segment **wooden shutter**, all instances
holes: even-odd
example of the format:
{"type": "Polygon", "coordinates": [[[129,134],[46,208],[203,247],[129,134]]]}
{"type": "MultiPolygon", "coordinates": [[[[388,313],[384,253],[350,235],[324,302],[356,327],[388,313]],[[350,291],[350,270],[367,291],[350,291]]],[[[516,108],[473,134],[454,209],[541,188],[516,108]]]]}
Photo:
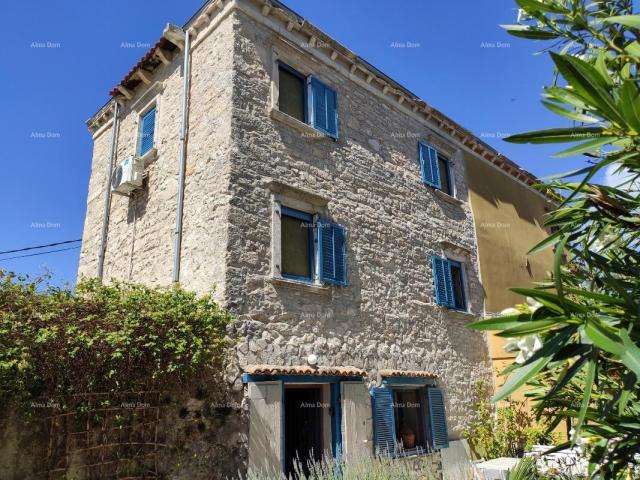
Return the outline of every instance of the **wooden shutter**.
{"type": "Polygon", "coordinates": [[[268,382],[252,382],[248,384],[249,400],[249,473],[256,475],[260,478],[280,478],[283,470],[283,451],[284,447],[283,436],[282,406],[283,408],[282,381],[270,381],[268,382]]]}
{"type": "Polygon", "coordinates": [[[439,170],[437,150],[432,146],[422,142],[419,142],[419,157],[421,169],[421,173],[423,182],[436,188],[441,188],[440,175],[439,170]]]}
{"type": "Polygon", "coordinates": [[[154,141],[155,118],[156,114],[156,109],[157,108],[153,107],[142,117],[141,122],[140,132],[139,149],[139,155],[143,155],[147,152],[153,147],[154,141]]]}
{"type": "Polygon", "coordinates": [[[452,307],[454,306],[453,289],[449,262],[445,259],[433,255],[432,260],[432,265],[434,280],[434,285],[436,301],[437,304],[452,307]]]}
{"type": "Polygon", "coordinates": [[[338,139],[338,114],[337,95],[336,91],[328,87],[325,87],[326,96],[327,112],[327,118],[328,132],[331,137],[338,139]]]}
{"type": "Polygon", "coordinates": [[[395,420],[393,405],[393,394],[391,389],[385,388],[373,388],[371,391],[372,399],[374,442],[375,451],[376,455],[395,457],[396,453],[396,443],[395,420]]]}
{"type": "Polygon", "coordinates": [[[346,457],[355,458],[359,459],[371,456],[372,417],[371,402],[370,397],[363,382],[341,382],[342,414],[342,436],[343,452],[346,457]]]}
{"type": "Polygon", "coordinates": [[[434,388],[428,388],[427,392],[429,401],[429,411],[433,445],[434,449],[440,449],[449,447],[448,433],[443,392],[440,388],[432,387],[434,388]]]}
{"type": "Polygon", "coordinates": [[[322,220],[318,222],[319,275],[321,281],[337,285],[347,285],[346,255],[346,249],[345,232],[343,226],[322,220]]]}
{"type": "Polygon", "coordinates": [[[338,124],[337,101],[337,95],[335,91],[316,79],[311,77],[311,83],[312,113],[311,118],[313,127],[326,133],[335,138],[338,138],[338,124]]]}

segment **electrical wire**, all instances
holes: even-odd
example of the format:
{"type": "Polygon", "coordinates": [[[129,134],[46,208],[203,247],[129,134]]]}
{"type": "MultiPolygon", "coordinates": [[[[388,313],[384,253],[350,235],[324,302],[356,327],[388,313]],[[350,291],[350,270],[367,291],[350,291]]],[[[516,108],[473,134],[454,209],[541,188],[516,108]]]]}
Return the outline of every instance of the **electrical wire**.
{"type": "MultiPolygon", "coordinates": [[[[52,250],[44,252],[40,252],[31,254],[21,255],[10,257],[0,259],[0,262],[4,262],[3,261],[15,259],[35,256],[47,254],[78,249],[81,247],[79,246],[74,246],[76,247],[71,247],[60,249],[52,250]]],[[[67,242],[62,242],[65,243],[67,242]]]]}
{"type": "Polygon", "coordinates": [[[3,251],[0,252],[0,255],[4,254],[13,253],[31,250],[50,247],[66,244],[73,243],[81,242],[81,239],[77,239],[75,240],[71,240],[60,242],[43,245],[28,247],[13,250],[3,251]]]}

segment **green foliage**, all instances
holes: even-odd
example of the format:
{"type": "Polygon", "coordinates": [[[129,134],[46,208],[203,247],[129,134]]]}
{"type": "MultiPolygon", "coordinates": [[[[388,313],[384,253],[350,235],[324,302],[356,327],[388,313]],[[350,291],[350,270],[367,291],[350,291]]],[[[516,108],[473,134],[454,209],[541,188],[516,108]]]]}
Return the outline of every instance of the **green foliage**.
{"type": "Polygon", "coordinates": [[[536,460],[531,457],[525,457],[520,460],[516,465],[513,470],[509,472],[508,480],[539,480],[541,477],[537,469],[536,464],[536,460]]]}
{"type": "Polygon", "coordinates": [[[464,437],[468,440],[476,455],[483,458],[488,459],[503,457],[520,457],[535,444],[553,444],[553,436],[535,423],[534,419],[526,407],[526,402],[509,399],[495,407],[495,412],[487,397],[487,389],[482,382],[478,382],[476,391],[475,418],[468,430],[464,432],[464,437]]]}
{"type": "Polygon", "coordinates": [[[585,1],[581,0],[515,0],[528,17],[521,25],[504,27],[518,37],[555,40],[548,49],[556,70],[553,84],[544,89],[544,105],[572,125],[515,135],[505,140],[520,143],[577,143],[555,156],[585,155],[588,164],[585,168],[557,177],[544,187],[557,201],[557,206],[544,223],[556,232],[529,253],[553,246],[556,250],[552,279],[540,282],[534,289],[512,289],[531,298],[527,305],[520,306],[518,315],[478,322],[472,328],[498,331],[504,336],[535,335],[543,346],[509,368],[511,376],[495,399],[501,399],[526,382],[534,387],[531,393],[538,412],[548,412],[555,423],[570,417],[576,430],[572,440],[586,447],[590,456],[590,472],[605,478],[623,478],[631,472],[640,457],[640,297],[640,90],[638,78],[640,59],[640,16],[634,13],[632,0],[585,1]],[[607,166],[625,174],[617,186],[596,184],[593,180],[607,166]],[[578,177],[578,182],[567,181],[571,177],[578,177]]]}
{"type": "Polygon", "coordinates": [[[199,297],[180,288],[156,289],[125,283],[102,284],[96,280],[82,280],[73,292],[67,288],[42,287],[43,279],[29,280],[0,270],[0,404],[11,402],[23,403],[37,397],[93,392],[113,392],[150,389],[185,382],[197,372],[200,376],[219,372],[223,364],[225,328],[231,317],[208,296],[199,297]]]}

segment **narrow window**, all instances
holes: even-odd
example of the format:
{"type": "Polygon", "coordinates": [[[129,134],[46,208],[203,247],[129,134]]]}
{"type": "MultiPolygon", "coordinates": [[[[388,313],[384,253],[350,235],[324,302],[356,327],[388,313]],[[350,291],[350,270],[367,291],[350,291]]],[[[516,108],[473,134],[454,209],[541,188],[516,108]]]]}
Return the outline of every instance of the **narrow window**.
{"type": "Polygon", "coordinates": [[[462,310],[466,310],[466,305],[464,291],[463,276],[461,264],[457,262],[450,261],[451,277],[453,294],[454,306],[457,309],[462,310]]]}
{"type": "Polygon", "coordinates": [[[307,281],[313,281],[314,263],[313,256],[313,218],[310,214],[284,207],[282,207],[281,214],[281,272],[283,277],[307,281]]]}
{"type": "Polygon", "coordinates": [[[155,106],[150,109],[141,117],[139,133],[139,145],[138,150],[140,157],[153,148],[154,144],[155,119],[156,115],[156,108],[155,106]]]}
{"type": "Polygon", "coordinates": [[[438,161],[440,182],[440,186],[441,190],[451,196],[453,193],[451,182],[450,171],[450,161],[440,154],[438,154],[438,161]]]}
{"type": "Polygon", "coordinates": [[[278,72],[279,76],[279,110],[302,122],[306,122],[306,80],[304,76],[290,67],[284,64],[279,62],[278,72]]]}
{"type": "Polygon", "coordinates": [[[396,441],[403,453],[423,452],[427,450],[427,440],[425,432],[425,426],[426,410],[423,404],[423,396],[420,389],[403,389],[394,391],[395,418],[396,428],[396,441]]]}

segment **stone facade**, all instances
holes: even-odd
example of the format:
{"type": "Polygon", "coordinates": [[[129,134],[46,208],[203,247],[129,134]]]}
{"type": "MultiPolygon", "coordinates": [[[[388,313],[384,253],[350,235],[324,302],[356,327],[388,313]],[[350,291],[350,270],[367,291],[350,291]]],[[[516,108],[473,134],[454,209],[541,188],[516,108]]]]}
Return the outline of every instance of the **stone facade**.
{"type": "MultiPolygon", "coordinates": [[[[477,380],[491,381],[491,365],[485,336],[465,328],[484,311],[477,246],[466,171],[468,162],[488,162],[442,121],[431,120],[378,86],[372,77],[340,61],[349,56],[336,45],[334,51],[304,32],[289,12],[262,0],[216,1],[189,25],[194,36],[191,55],[184,221],[180,282],[184,287],[202,293],[215,289],[216,298],[237,316],[232,331],[237,340],[227,378],[237,392],[249,395],[242,375],[249,364],[304,365],[312,353],[323,366],[353,366],[366,370],[366,387],[378,386],[380,369],[433,372],[445,394],[449,439],[459,439],[472,414],[472,393],[477,380]],[[277,275],[274,227],[280,202],[319,213],[346,227],[348,286],[309,285],[282,279],[277,275]],[[337,91],[340,135],[335,141],[277,112],[277,59],[320,79],[337,91]],[[439,306],[435,299],[431,256],[445,254],[463,262],[468,309],[462,312],[439,306]],[[450,158],[455,193],[451,197],[422,183],[417,151],[418,140],[428,141],[450,158]]],[[[144,186],[129,197],[114,195],[111,204],[104,277],[167,286],[171,281],[178,170],[182,82],[182,53],[178,50],[170,62],[154,70],[151,85],[142,85],[125,101],[118,131],[116,162],[135,152],[139,117],[146,105],[157,102],[156,156],[148,161],[144,186]]],[[[96,272],[108,158],[112,125],[95,127],[93,158],[79,276],[94,276],[96,272]]]]}
{"type": "Polygon", "coordinates": [[[483,311],[482,290],[478,275],[473,221],[467,199],[464,168],[455,144],[440,143],[428,127],[381,100],[333,68],[311,61],[308,55],[290,46],[265,25],[241,11],[234,15],[234,68],[231,195],[228,271],[226,278],[227,302],[238,316],[237,330],[242,340],[237,349],[239,366],[254,364],[304,364],[309,353],[317,354],[320,365],[353,365],[367,370],[370,381],[376,381],[378,369],[423,370],[435,372],[447,393],[449,429],[454,438],[459,437],[470,414],[470,394],[477,379],[486,377],[490,371],[484,337],[466,329],[466,325],[483,311]],[[298,190],[312,192],[327,199],[329,217],[347,228],[349,285],[318,291],[271,281],[271,191],[268,184],[273,178],[298,190]],[[270,117],[272,72],[275,50],[281,59],[312,72],[338,91],[340,138],[336,142],[327,137],[309,138],[299,131],[270,117]],[[471,312],[460,313],[435,305],[430,255],[442,252],[443,242],[458,245],[465,258],[471,312]],[[416,141],[427,138],[452,154],[458,202],[443,198],[421,182],[416,141]]]}

